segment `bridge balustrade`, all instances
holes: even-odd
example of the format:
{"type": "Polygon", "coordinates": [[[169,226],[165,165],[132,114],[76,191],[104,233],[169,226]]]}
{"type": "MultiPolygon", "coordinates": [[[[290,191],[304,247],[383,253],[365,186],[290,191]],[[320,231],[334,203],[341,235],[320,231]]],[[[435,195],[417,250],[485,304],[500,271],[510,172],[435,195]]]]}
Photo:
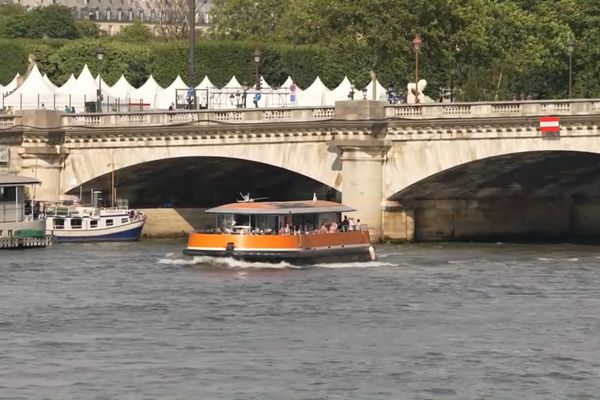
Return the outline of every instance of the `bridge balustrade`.
{"type": "Polygon", "coordinates": [[[418,119],[455,118],[487,118],[511,116],[569,115],[600,113],[600,99],[583,99],[581,100],[562,100],[528,101],[489,102],[467,103],[435,103],[386,105],[385,110],[385,118],[418,119]]]}
{"type": "Polygon", "coordinates": [[[15,115],[0,115],[0,127],[11,127],[17,125],[17,121],[20,120],[20,117],[15,115]]]}
{"type": "Polygon", "coordinates": [[[159,126],[181,124],[204,124],[208,125],[212,123],[254,123],[288,121],[305,121],[331,119],[336,115],[333,107],[303,107],[301,108],[285,108],[229,110],[196,110],[174,111],[137,112],[117,113],[91,113],[65,114],[61,116],[62,126],[159,126]]]}

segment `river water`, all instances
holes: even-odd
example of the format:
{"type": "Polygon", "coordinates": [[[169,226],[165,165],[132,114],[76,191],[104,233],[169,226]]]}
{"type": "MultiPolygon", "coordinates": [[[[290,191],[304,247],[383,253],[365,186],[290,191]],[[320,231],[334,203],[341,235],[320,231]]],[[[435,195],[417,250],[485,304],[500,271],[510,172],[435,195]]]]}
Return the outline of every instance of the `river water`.
{"type": "Polygon", "coordinates": [[[144,241],[124,244],[58,244],[47,249],[0,252],[0,399],[473,399],[600,399],[600,247],[567,245],[437,244],[378,246],[378,262],[322,265],[297,268],[284,264],[254,264],[182,257],[183,241],[144,241]]]}

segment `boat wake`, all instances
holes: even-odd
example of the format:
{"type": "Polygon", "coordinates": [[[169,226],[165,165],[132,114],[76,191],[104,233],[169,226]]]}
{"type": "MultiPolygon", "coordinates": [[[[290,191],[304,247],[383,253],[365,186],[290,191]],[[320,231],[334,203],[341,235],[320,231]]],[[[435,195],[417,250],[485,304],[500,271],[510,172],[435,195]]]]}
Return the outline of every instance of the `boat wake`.
{"type": "Polygon", "coordinates": [[[188,258],[172,258],[172,253],[168,253],[164,258],[158,260],[158,264],[164,264],[178,266],[201,267],[235,269],[300,269],[301,267],[284,262],[273,263],[263,262],[251,262],[222,257],[199,256],[195,256],[188,258]]]}
{"type": "Polygon", "coordinates": [[[379,267],[394,266],[395,264],[379,261],[367,261],[365,262],[355,262],[333,263],[324,263],[316,264],[308,266],[309,267],[328,268],[332,269],[351,268],[368,268],[379,267]]]}
{"type": "Polygon", "coordinates": [[[165,257],[158,260],[158,264],[186,267],[225,268],[223,269],[298,269],[321,268],[339,269],[344,268],[368,268],[390,266],[395,264],[379,261],[327,263],[323,263],[299,266],[284,262],[273,263],[265,262],[252,262],[223,257],[197,256],[186,258],[178,258],[172,253],[167,253],[165,257]]]}

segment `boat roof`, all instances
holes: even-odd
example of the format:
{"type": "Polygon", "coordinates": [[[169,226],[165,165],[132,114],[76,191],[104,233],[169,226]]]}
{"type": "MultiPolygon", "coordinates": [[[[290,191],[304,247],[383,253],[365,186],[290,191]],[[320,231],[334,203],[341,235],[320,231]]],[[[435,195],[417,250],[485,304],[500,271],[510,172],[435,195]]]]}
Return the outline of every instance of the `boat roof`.
{"type": "Polygon", "coordinates": [[[11,186],[24,185],[39,184],[42,182],[37,179],[29,177],[24,176],[12,175],[0,175],[0,186],[11,186]]]}
{"type": "Polygon", "coordinates": [[[311,214],[337,212],[350,212],[356,209],[336,202],[320,200],[302,200],[300,201],[261,202],[245,202],[231,203],[212,208],[206,210],[207,213],[226,214],[278,215],[285,214],[311,214]]]}

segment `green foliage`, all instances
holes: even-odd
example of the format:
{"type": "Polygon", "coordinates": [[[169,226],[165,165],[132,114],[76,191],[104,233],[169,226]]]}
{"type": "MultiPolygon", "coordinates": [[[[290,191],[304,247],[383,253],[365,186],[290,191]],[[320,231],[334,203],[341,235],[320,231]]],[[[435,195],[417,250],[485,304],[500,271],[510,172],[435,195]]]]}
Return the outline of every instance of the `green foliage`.
{"type": "Polygon", "coordinates": [[[17,73],[24,73],[27,69],[27,61],[28,55],[27,48],[21,43],[15,40],[0,39],[0,54],[3,54],[0,58],[0,84],[5,85],[11,81],[17,73]]]}
{"type": "Polygon", "coordinates": [[[98,27],[94,22],[87,20],[76,21],[76,26],[78,33],[79,37],[86,38],[96,38],[100,37],[100,31],[98,27]]]}
{"type": "Polygon", "coordinates": [[[70,11],[67,7],[58,5],[51,5],[49,6],[36,8],[28,12],[15,14],[12,18],[7,19],[3,31],[7,37],[18,38],[57,38],[74,39],[79,37],[79,33],[74,20],[71,15],[70,11]]]}
{"type": "MultiPolygon", "coordinates": [[[[359,89],[369,82],[369,71],[374,69],[384,87],[392,83],[400,90],[415,79],[415,56],[411,42],[417,32],[423,37],[419,76],[429,81],[425,92],[436,99],[440,88],[457,87],[457,100],[503,100],[517,98],[558,98],[567,96],[569,59],[565,46],[569,37],[576,38],[576,48],[572,56],[574,96],[598,97],[600,92],[600,5],[590,0],[427,0],[327,0],[214,0],[213,25],[197,42],[195,85],[207,74],[216,86],[225,85],[234,74],[241,83],[253,84],[255,79],[254,49],[260,48],[263,54],[259,71],[271,85],[278,86],[291,74],[300,87],[309,86],[318,75],[327,86],[334,88],[346,75],[359,89]]],[[[0,9],[0,38],[43,37],[82,38],[78,40],[0,41],[0,82],[6,83],[17,72],[25,72],[29,52],[37,55],[39,68],[58,84],[64,82],[71,73],[77,74],[86,62],[94,74],[101,71],[107,83],[114,83],[123,73],[133,85],[141,85],[151,73],[161,85],[168,85],[178,75],[189,82],[187,40],[165,42],[152,36],[144,25],[134,24],[115,37],[102,39],[106,54],[101,64],[95,56],[99,33],[89,21],[78,22],[73,32],[68,10],[57,6],[25,12],[21,6],[3,5],[0,9]]]]}
{"type": "Polygon", "coordinates": [[[124,42],[137,43],[142,43],[151,41],[154,37],[151,31],[148,26],[138,21],[137,21],[132,24],[124,27],[116,37],[116,39],[124,42]]]}

